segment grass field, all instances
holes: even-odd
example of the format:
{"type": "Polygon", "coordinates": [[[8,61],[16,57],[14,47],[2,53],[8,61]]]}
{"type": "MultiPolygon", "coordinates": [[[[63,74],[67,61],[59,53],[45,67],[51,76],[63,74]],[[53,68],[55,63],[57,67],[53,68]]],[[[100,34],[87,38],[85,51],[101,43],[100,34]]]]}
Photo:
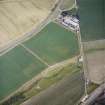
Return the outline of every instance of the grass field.
{"type": "MultiPolygon", "coordinates": [[[[49,78],[46,78],[42,80],[38,83],[42,88],[42,89],[47,87],[50,83],[55,81],[58,80],[60,79],[58,78],[62,78],[64,74],[66,74],[66,76],[61,80],[57,83],[51,86],[51,87],[40,93],[36,96],[32,97],[27,103],[21,105],[30,105],[28,104],[33,105],[75,105],[79,100],[84,93],[84,79],[83,81],[82,76],[83,76],[79,69],[75,66],[74,65],[72,66],[70,65],[66,67],[59,73],[58,74],[58,75],[53,76],[49,78]],[[62,72],[66,72],[64,73],[62,72]]],[[[34,89],[35,95],[38,91],[37,89],[35,92],[35,87],[34,89]]],[[[31,95],[33,93],[33,89],[32,91],[31,95]]]]}
{"type": "Polygon", "coordinates": [[[71,73],[71,75],[76,72],[80,71],[80,67],[79,69],[76,64],[72,63],[74,64],[70,64],[60,68],[61,67],[57,68],[54,68],[51,72],[50,70],[44,78],[43,78],[36,84],[35,85],[29,92],[28,92],[24,94],[28,97],[31,97],[37,94],[41,91],[45,90],[46,89],[52,85],[58,82],[68,75],[69,74],[70,75],[71,73]],[[40,88],[41,89],[37,89],[38,85],[40,88]]]}
{"type": "MultiPolygon", "coordinates": [[[[23,101],[30,99],[28,100],[33,100],[32,96],[37,97],[39,97],[37,101],[36,99],[38,98],[34,98],[34,101],[36,101],[32,104],[30,102],[30,105],[31,105],[35,104],[42,105],[44,104],[42,103],[46,103],[44,105],[50,105],[48,104],[50,103],[52,105],[51,103],[54,103],[54,105],[58,104],[56,103],[59,103],[60,105],[66,104],[66,105],[74,105],[80,98],[83,95],[84,91],[84,80],[82,78],[83,75],[82,74],[80,71],[82,67],[83,66],[79,67],[78,67],[76,63],[69,63],[66,65],[60,66],[56,68],[53,68],[52,71],[48,71],[47,74],[43,75],[45,76],[36,82],[38,83],[33,84],[33,87],[27,90],[24,94],[24,91],[23,94],[20,94],[21,97],[25,97],[23,98],[22,98],[15,100],[11,99],[10,103],[8,102],[4,102],[6,103],[2,105],[21,105],[19,104],[25,102],[23,101]],[[62,95],[58,96],[61,98],[60,100],[62,100],[60,101],[58,100],[60,99],[55,97],[57,97],[55,92],[56,92],[57,87],[60,91],[60,92],[58,92],[62,94],[62,95]],[[52,92],[54,93],[53,95],[55,95],[56,96],[52,96],[52,93],[52,92]],[[64,89],[61,91],[62,87],[64,89]],[[63,92],[65,92],[64,94],[61,93],[63,92]],[[51,91],[49,94],[49,90],[51,91]],[[50,96],[50,100],[46,100],[49,99],[50,96]],[[62,98],[62,97],[66,97],[64,98],[62,99],[62,98]],[[68,95],[68,99],[67,96],[67,94],[68,95]],[[63,103],[61,101],[63,101],[64,101],[63,103]],[[68,104],[65,103],[70,103],[68,104]],[[75,92],[76,90],[77,92],[75,92]],[[76,93],[78,92],[78,94],[76,93]],[[43,94],[44,92],[44,96],[43,94]],[[66,94],[65,93],[66,93],[68,93],[66,94]],[[61,104],[60,103],[61,103],[63,104],[61,104]]],[[[25,105],[27,105],[26,103],[25,105]]]]}
{"type": "Polygon", "coordinates": [[[87,89],[88,94],[92,93],[95,89],[99,87],[99,85],[93,83],[89,83],[91,84],[88,84],[87,89]]]}
{"type": "Polygon", "coordinates": [[[79,52],[77,37],[75,34],[65,29],[64,29],[56,24],[54,23],[50,23],[47,27],[42,30],[39,34],[28,41],[24,43],[24,45],[31,49],[34,52],[39,55],[42,59],[50,64],[54,64],[55,63],[69,58],[75,56],[73,55],[77,55],[79,52]]]}
{"type": "Polygon", "coordinates": [[[56,24],[52,23],[51,23],[43,29],[39,34],[35,36],[18,46],[7,53],[0,57],[0,99],[2,99],[19,88],[20,86],[35,76],[43,70],[49,66],[47,64],[51,65],[62,61],[70,58],[79,54],[78,44],[77,37],[75,34],[67,30],[62,28],[56,24]]]}
{"type": "Polygon", "coordinates": [[[43,70],[46,66],[43,64],[37,59],[31,55],[21,47],[17,47],[5,55],[1,57],[0,58],[0,99],[1,99],[12,92],[16,90],[20,86],[28,80],[32,78],[32,77],[36,75],[43,70]]]}
{"type": "Polygon", "coordinates": [[[79,8],[80,24],[82,39],[84,41],[96,40],[105,38],[105,31],[104,27],[105,23],[104,25],[105,17],[104,19],[105,15],[104,17],[105,13],[105,9],[104,6],[105,8],[104,4],[105,4],[104,0],[78,0],[79,8]]]}

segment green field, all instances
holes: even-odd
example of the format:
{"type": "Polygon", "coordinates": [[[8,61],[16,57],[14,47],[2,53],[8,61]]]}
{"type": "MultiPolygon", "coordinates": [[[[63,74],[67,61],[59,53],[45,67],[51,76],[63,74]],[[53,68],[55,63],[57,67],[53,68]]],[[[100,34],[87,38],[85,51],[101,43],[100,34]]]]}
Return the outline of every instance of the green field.
{"type": "MultiPolygon", "coordinates": [[[[61,67],[51,70],[53,71],[49,71],[45,77],[40,80],[37,84],[38,87],[39,85],[41,89],[37,89],[35,85],[34,88],[33,88],[28,92],[26,94],[27,97],[31,97],[37,94],[41,91],[45,90],[46,89],[50,86],[58,82],[64,78],[65,77],[69,75],[71,76],[75,74],[74,73],[78,72],[79,73],[80,72],[80,68],[78,68],[76,64],[71,64],[67,65],[63,67],[59,68],[61,67]]],[[[81,80],[77,85],[82,83],[84,81],[81,80]]]]}
{"type": "Polygon", "coordinates": [[[36,75],[43,70],[46,66],[39,61],[34,57],[31,55],[23,48],[19,46],[12,50],[8,53],[5,55],[1,57],[0,58],[0,99],[1,99],[12,92],[16,90],[20,86],[28,80],[32,78],[32,77],[36,75]]]}
{"type": "Polygon", "coordinates": [[[53,23],[47,25],[40,33],[29,40],[23,43],[23,45],[31,51],[31,53],[24,48],[23,46],[19,45],[18,46],[7,53],[0,57],[0,100],[2,99],[19,88],[20,86],[45,69],[47,66],[40,60],[41,59],[51,65],[56,63],[70,58],[78,54],[79,54],[78,43],[77,38],[75,34],[65,29],[64,29],[57,25],[53,23]],[[37,55],[40,59],[36,58],[32,53],[37,55]]]}
{"type": "MultiPolygon", "coordinates": [[[[80,99],[83,96],[84,92],[84,80],[82,79],[83,73],[79,71],[81,70],[75,67],[77,66],[74,67],[69,65],[70,66],[65,67],[64,70],[63,70],[59,73],[57,73],[59,74],[49,78],[46,78],[44,79],[39,82],[39,86],[43,87],[42,88],[42,89],[49,85],[49,84],[54,82],[54,81],[58,80],[63,77],[62,74],[66,74],[62,72],[68,72],[67,76],[66,76],[56,84],[55,84],[49,88],[35,96],[35,98],[31,99],[32,101],[31,105],[76,105],[76,104],[80,99]],[[75,72],[72,72],[73,71],[75,72]]],[[[34,91],[36,95],[37,91],[34,90],[36,89],[33,89],[31,95],[34,91]]]]}
{"type": "Polygon", "coordinates": [[[34,105],[49,105],[51,104],[58,105],[58,102],[61,105],[73,105],[80,99],[84,92],[84,80],[82,79],[83,73],[81,72],[82,66],[80,68],[80,66],[78,67],[76,63],[70,63],[72,64],[63,65],[62,67],[60,66],[56,68],[53,68],[52,71],[47,72],[47,73],[44,77],[37,81],[37,83],[34,83],[32,88],[31,88],[24,93],[24,92],[21,94],[17,94],[18,98],[14,100],[15,99],[11,98],[12,99],[4,103],[3,105],[19,105],[30,98],[34,96],[35,97],[40,97],[37,101],[37,98],[34,98],[34,102],[36,99],[36,103],[31,104],[34,105]],[[56,90],[59,94],[62,94],[62,95],[58,96],[60,97],[60,101],[56,94],[56,90]],[[53,92],[48,92],[49,90],[53,92]],[[64,92],[63,95],[62,93],[63,92],[64,92]],[[45,93],[44,94],[44,95],[41,94],[45,93]],[[59,90],[56,89],[58,88],[59,90]],[[68,99],[67,97],[68,95],[68,99]],[[50,96],[50,100],[49,98],[50,96]],[[46,104],[43,104],[44,103],[46,104]],[[66,104],[67,103],[69,104],[66,104]]]}
{"type": "Polygon", "coordinates": [[[39,34],[28,41],[24,43],[24,45],[31,49],[34,52],[39,55],[42,59],[50,64],[53,64],[57,62],[62,61],[66,59],[70,58],[78,54],[79,52],[78,45],[77,36],[73,33],[61,27],[54,23],[50,23],[47,27],[42,30],[39,34]]]}
{"type": "Polygon", "coordinates": [[[104,6],[105,8],[104,4],[105,4],[104,0],[79,0],[78,3],[79,1],[78,5],[79,3],[79,9],[78,13],[79,11],[80,21],[80,26],[82,38],[83,41],[96,40],[105,38],[105,27],[104,29],[105,23],[104,25],[105,21],[104,23],[105,19],[105,10],[104,6]]]}

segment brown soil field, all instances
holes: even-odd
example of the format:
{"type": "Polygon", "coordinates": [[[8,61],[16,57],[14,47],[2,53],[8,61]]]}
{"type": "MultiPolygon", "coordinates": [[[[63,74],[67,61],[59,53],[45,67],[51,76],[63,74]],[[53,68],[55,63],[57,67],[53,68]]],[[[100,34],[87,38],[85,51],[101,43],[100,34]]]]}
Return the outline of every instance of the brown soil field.
{"type": "Polygon", "coordinates": [[[105,79],[105,50],[100,50],[98,51],[94,51],[86,53],[86,57],[85,55],[86,59],[86,63],[87,65],[86,72],[87,78],[94,83],[99,84],[103,83],[105,79]]]}
{"type": "Polygon", "coordinates": [[[4,46],[6,43],[10,42],[15,39],[20,38],[20,37],[34,29],[45,19],[46,19],[51,12],[51,11],[54,7],[54,6],[57,2],[59,0],[4,0],[0,1],[0,47],[4,46]]]}

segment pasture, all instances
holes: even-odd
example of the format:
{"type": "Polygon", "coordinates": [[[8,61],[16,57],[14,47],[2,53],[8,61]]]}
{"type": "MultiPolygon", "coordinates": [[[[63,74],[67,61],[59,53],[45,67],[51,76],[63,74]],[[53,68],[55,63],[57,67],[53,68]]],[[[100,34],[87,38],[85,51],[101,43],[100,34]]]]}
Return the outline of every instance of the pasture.
{"type": "Polygon", "coordinates": [[[52,64],[65,60],[74,56],[78,54],[79,52],[77,37],[75,34],[70,31],[67,30],[61,27],[54,23],[51,23],[49,24],[36,36],[29,40],[24,43],[23,44],[34,52],[39,55],[42,59],[50,64],[52,64]]]}
{"type": "Polygon", "coordinates": [[[104,0],[79,0],[78,2],[79,8],[78,12],[79,12],[80,21],[80,25],[82,40],[84,41],[88,41],[97,40],[105,38],[105,31],[104,27],[105,25],[104,23],[105,19],[104,16],[105,18],[104,14],[105,15],[104,11],[105,13],[104,3],[105,5],[104,0]]]}
{"type": "MultiPolygon", "coordinates": [[[[41,92],[37,95],[28,100],[26,103],[22,104],[23,105],[38,105],[36,104],[41,105],[76,105],[77,103],[84,93],[84,80],[82,79],[83,73],[81,73],[79,69],[75,67],[73,68],[70,66],[63,68],[66,70],[64,71],[63,72],[67,71],[68,73],[68,75],[66,76],[61,80],[57,83],[53,85],[49,88],[41,92]],[[73,70],[75,72],[70,72],[73,70]]],[[[53,78],[45,79],[39,82],[42,87],[44,88],[49,85],[49,83],[53,82],[57,79],[59,80],[60,75],[62,78],[62,72],[60,74],[59,72],[58,77],[57,75],[53,78]]]]}
{"type": "Polygon", "coordinates": [[[70,31],[66,30],[54,23],[50,23],[40,32],[36,35],[30,39],[22,43],[7,53],[1,56],[0,59],[0,100],[4,98],[10,94],[15,91],[25,83],[34,77],[42,71],[49,66],[53,66],[52,65],[63,61],[71,58],[79,54],[79,51],[77,37],[75,34],[70,31]]]}
{"type": "Polygon", "coordinates": [[[23,48],[19,46],[9,52],[5,55],[1,57],[0,58],[0,99],[1,99],[8,95],[12,92],[14,91],[22,85],[27,81],[31,79],[31,78],[39,73],[45,68],[47,67],[37,59],[31,55],[23,48]]]}

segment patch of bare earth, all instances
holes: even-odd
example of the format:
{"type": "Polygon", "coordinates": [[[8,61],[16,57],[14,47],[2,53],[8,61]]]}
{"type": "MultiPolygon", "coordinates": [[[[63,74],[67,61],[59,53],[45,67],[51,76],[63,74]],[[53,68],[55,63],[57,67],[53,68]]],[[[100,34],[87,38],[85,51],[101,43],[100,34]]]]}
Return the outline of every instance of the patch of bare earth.
{"type": "Polygon", "coordinates": [[[86,59],[87,69],[86,74],[89,79],[93,82],[97,84],[101,84],[105,79],[105,50],[99,50],[97,51],[93,51],[89,53],[86,53],[86,59]]]}

